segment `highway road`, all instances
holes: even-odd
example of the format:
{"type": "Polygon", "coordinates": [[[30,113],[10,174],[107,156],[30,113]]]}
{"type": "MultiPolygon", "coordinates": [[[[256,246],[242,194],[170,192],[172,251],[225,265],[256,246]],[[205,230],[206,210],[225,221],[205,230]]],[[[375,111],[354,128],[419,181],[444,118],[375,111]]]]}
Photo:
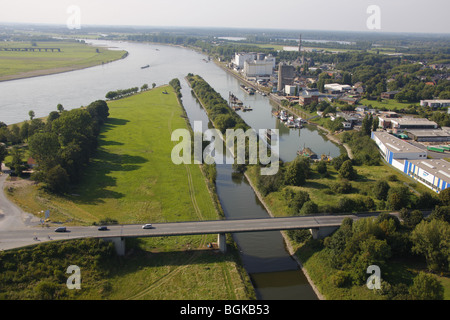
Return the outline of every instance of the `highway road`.
{"type": "Polygon", "coordinates": [[[340,226],[342,221],[346,217],[350,217],[355,220],[361,217],[356,215],[326,216],[312,216],[294,217],[228,220],[163,223],[153,224],[153,229],[143,229],[141,225],[118,225],[108,226],[108,231],[99,231],[98,227],[94,226],[80,227],[82,226],[67,227],[67,232],[55,232],[55,227],[47,227],[43,226],[35,227],[26,227],[21,229],[9,230],[4,230],[0,232],[0,249],[4,250],[49,241],[88,238],[131,237],[154,237],[184,235],[192,235],[247,232],[268,231],[296,229],[307,229],[323,227],[331,227],[340,226]]]}

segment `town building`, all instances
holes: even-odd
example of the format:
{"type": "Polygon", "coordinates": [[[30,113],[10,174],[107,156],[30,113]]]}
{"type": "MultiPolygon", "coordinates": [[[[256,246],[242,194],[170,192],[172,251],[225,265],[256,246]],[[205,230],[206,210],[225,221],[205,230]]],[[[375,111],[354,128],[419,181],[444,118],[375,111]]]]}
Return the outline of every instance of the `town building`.
{"type": "Polygon", "coordinates": [[[381,93],[381,98],[384,99],[394,99],[396,94],[397,94],[401,91],[388,91],[390,92],[385,92],[381,93]]]}
{"type": "Polygon", "coordinates": [[[420,106],[425,107],[430,107],[434,109],[441,108],[450,107],[450,100],[421,100],[420,102],[420,106]]]}
{"type": "Polygon", "coordinates": [[[318,103],[319,99],[319,93],[320,92],[316,91],[303,90],[299,97],[299,105],[303,106],[308,105],[314,102],[318,103]]]}

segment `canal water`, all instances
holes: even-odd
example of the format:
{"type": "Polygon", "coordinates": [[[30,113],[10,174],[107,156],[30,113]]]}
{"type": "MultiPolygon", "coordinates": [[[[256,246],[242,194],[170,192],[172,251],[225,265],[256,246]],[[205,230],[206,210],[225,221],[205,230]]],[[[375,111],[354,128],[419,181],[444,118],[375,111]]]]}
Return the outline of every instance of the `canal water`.
{"type": "MultiPolygon", "coordinates": [[[[242,118],[254,129],[280,129],[280,158],[284,161],[290,161],[294,159],[298,150],[306,146],[311,148],[318,154],[326,154],[334,157],[340,154],[340,148],[324,138],[315,128],[289,129],[272,116],[273,105],[268,98],[257,94],[250,96],[240,89],[240,82],[212,62],[207,62],[204,56],[192,50],[176,47],[151,44],[142,44],[122,42],[90,41],[96,44],[127,50],[129,54],[126,59],[82,70],[40,77],[10,81],[0,83],[0,120],[8,124],[20,122],[27,119],[29,110],[33,110],[38,118],[44,116],[56,109],[57,104],[62,103],[65,109],[71,109],[86,105],[95,100],[102,99],[108,91],[141,86],[145,83],[151,86],[153,82],[157,85],[167,84],[172,78],[179,78],[182,86],[183,103],[191,124],[195,121],[202,121],[204,130],[208,128],[208,119],[204,111],[193,96],[184,78],[188,73],[199,74],[217,91],[227,100],[230,91],[247,105],[253,108],[252,112],[241,113],[242,118]],[[140,69],[149,63],[150,68],[140,69]]],[[[284,240],[280,232],[239,233],[233,236],[239,248],[244,266],[251,278],[259,299],[272,300],[311,300],[317,297],[297,264],[287,252],[284,240]]],[[[226,217],[232,219],[265,218],[268,214],[244,176],[233,173],[231,165],[217,165],[217,192],[226,217]]]]}

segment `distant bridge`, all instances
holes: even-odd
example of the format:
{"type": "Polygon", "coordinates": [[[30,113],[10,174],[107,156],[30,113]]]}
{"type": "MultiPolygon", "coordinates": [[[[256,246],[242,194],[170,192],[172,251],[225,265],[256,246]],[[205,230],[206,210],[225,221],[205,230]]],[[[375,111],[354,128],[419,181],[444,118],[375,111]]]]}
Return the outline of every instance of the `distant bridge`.
{"type": "Polygon", "coordinates": [[[61,233],[54,232],[54,228],[44,227],[32,227],[18,230],[4,231],[0,232],[0,249],[6,250],[56,240],[67,240],[85,238],[100,238],[114,242],[118,255],[125,255],[125,238],[131,238],[193,235],[218,234],[218,245],[221,252],[226,252],[225,234],[234,233],[310,229],[314,238],[322,238],[329,235],[337,229],[345,218],[350,218],[354,220],[371,216],[377,216],[378,212],[373,214],[343,215],[336,216],[332,215],[324,215],[293,217],[269,218],[223,220],[164,223],[153,224],[153,229],[143,229],[141,225],[118,225],[108,226],[108,231],[99,231],[96,226],[80,227],[67,227],[67,232],[61,233]]]}
{"type": "Polygon", "coordinates": [[[43,51],[47,52],[48,51],[55,52],[53,51],[61,52],[61,49],[59,48],[51,48],[33,47],[14,48],[12,47],[0,47],[0,51],[6,51],[25,52],[32,52],[39,51],[39,52],[43,51]]]}

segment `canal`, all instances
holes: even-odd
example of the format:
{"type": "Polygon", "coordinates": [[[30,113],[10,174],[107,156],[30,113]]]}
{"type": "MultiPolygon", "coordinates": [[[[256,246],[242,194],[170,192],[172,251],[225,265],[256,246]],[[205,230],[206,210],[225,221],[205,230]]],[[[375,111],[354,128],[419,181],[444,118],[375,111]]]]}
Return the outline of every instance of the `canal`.
{"type": "MultiPolygon", "coordinates": [[[[108,91],[141,86],[146,83],[150,86],[154,83],[158,85],[167,84],[172,78],[179,78],[182,86],[182,102],[192,125],[194,121],[202,121],[204,130],[208,127],[208,119],[205,112],[193,96],[189,87],[184,78],[188,73],[199,74],[227,100],[230,91],[247,105],[252,107],[253,111],[240,113],[243,119],[254,129],[280,129],[280,158],[284,161],[292,161],[296,156],[296,152],[304,146],[312,148],[318,155],[325,154],[335,157],[341,153],[339,147],[326,139],[313,126],[300,129],[288,129],[271,113],[274,106],[269,99],[258,94],[249,95],[240,89],[240,82],[212,62],[207,62],[204,56],[192,50],[176,47],[153,44],[142,44],[122,42],[90,41],[96,44],[126,50],[130,53],[127,58],[109,64],[71,72],[33,78],[10,81],[0,83],[0,91],[2,98],[0,105],[0,120],[8,124],[20,122],[27,119],[29,110],[33,110],[38,118],[44,116],[56,109],[57,104],[62,103],[65,109],[71,109],[86,105],[93,101],[104,98],[108,91]],[[150,68],[140,69],[145,65],[150,65],[150,68]]],[[[289,255],[283,238],[280,232],[259,232],[233,235],[240,251],[243,263],[253,282],[258,298],[266,300],[310,300],[318,299],[303,273],[294,259],[289,255]]],[[[226,217],[231,219],[260,218],[269,216],[245,177],[234,173],[230,165],[217,165],[217,192],[226,217]]]]}

